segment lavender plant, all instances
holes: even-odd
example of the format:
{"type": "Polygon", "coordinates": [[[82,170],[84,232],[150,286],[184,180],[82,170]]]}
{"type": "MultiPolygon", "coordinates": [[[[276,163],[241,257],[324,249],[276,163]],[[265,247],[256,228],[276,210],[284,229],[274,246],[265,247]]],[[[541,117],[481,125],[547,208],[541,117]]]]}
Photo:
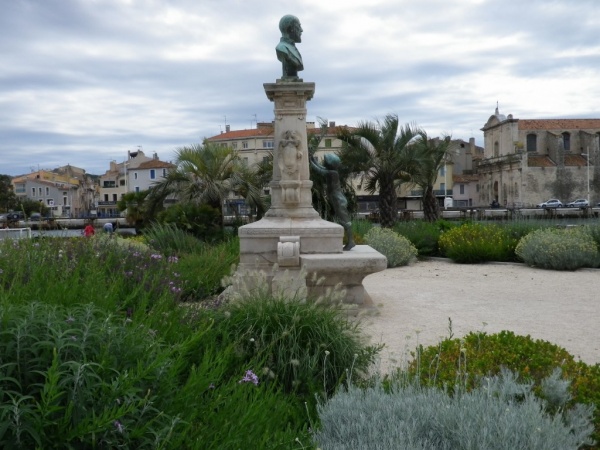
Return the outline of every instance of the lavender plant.
{"type": "Polygon", "coordinates": [[[406,238],[387,228],[374,227],[369,230],[365,236],[365,241],[372,247],[387,257],[389,268],[406,265],[416,258],[417,250],[413,244],[406,238]]]}
{"type": "Polygon", "coordinates": [[[315,434],[315,444],[324,450],[353,448],[382,450],[403,448],[437,450],[468,449],[512,450],[518,448],[525,448],[529,450],[574,450],[593,443],[590,437],[593,430],[591,423],[592,408],[579,406],[566,413],[560,411],[553,414],[546,411],[544,401],[532,394],[532,384],[519,383],[516,376],[507,370],[501,375],[484,379],[479,387],[469,392],[460,391],[452,395],[440,389],[420,386],[416,384],[394,384],[386,391],[381,384],[364,389],[354,387],[341,391],[318,407],[321,427],[315,434]]]}
{"type": "Polygon", "coordinates": [[[516,248],[516,255],[528,265],[553,270],[573,270],[583,267],[598,267],[600,263],[599,251],[595,241],[589,230],[584,227],[579,227],[572,229],[543,229],[534,231],[522,238],[516,248]]]}

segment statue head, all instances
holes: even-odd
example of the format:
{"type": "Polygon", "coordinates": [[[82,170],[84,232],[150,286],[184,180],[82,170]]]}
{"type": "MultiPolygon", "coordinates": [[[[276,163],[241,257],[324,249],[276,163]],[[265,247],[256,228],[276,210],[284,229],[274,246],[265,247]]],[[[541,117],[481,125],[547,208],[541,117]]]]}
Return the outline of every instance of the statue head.
{"type": "Polygon", "coordinates": [[[324,157],[324,164],[326,168],[333,169],[338,169],[341,164],[341,161],[337,155],[332,153],[326,153],[324,157]]]}
{"type": "Polygon", "coordinates": [[[295,16],[291,15],[285,15],[280,19],[279,26],[282,36],[291,40],[296,43],[301,43],[301,35],[303,31],[301,27],[299,19],[295,16]]]}

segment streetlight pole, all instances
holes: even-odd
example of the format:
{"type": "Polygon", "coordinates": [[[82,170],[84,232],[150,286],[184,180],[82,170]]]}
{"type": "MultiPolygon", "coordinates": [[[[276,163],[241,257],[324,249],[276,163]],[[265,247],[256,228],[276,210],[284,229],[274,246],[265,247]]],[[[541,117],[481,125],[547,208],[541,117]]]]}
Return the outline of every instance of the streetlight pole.
{"type": "Polygon", "coordinates": [[[587,164],[587,194],[588,208],[590,205],[590,160],[589,145],[587,148],[587,153],[582,153],[582,156],[586,156],[587,164]]]}

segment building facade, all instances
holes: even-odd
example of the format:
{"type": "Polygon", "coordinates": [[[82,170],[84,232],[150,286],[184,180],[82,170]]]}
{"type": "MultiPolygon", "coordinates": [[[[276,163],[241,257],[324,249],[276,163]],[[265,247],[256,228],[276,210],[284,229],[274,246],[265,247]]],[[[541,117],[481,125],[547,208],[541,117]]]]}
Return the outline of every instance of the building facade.
{"type": "Polygon", "coordinates": [[[142,150],[128,151],[127,160],[121,163],[115,161],[111,161],[109,170],[99,177],[99,193],[97,205],[97,209],[99,217],[113,217],[121,215],[117,207],[117,203],[127,192],[140,192],[148,189],[155,183],[162,180],[167,174],[168,170],[175,166],[171,163],[160,160],[155,152],[152,157],[146,156],[142,150]]]}
{"type": "MultiPolygon", "coordinates": [[[[440,169],[434,188],[440,204],[443,208],[445,197],[454,198],[453,205],[458,206],[472,206],[478,201],[476,192],[477,178],[473,169],[473,160],[483,155],[483,148],[475,146],[475,141],[472,137],[468,142],[460,139],[452,140],[450,147],[450,161],[440,169]],[[458,192],[453,191],[454,183],[458,183],[458,192]]],[[[274,122],[258,123],[256,129],[233,130],[227,125],[225,131],[218,135],[206,139],[209,142],[228,146],[238,151],[244,163],[251,166],[261,161],[272,153],[274,145],[274,122]]],[[[342,142],[337,136],[342,128],[353,129],[347,126],[338,126],[333,120],[328,125],[314,155],[321,160],[326,153],[336,153],[342,148],[342,142]]],[[[422,209],[422,192],[409,183],[405,183],[400,186],[398,197],[398,208],[403,209],[422,209]]],[[[378,194],[371,195],[360,187],[358,177],[352,182],[356,193],[358,212],[365,215],[378,208],[378,194]]],[[[323,130],[313,122],[307,122],[307,133],[309,138],[314,135],[319,135],[323,130]]]]}
{"type": "Polygon", "coordinates": [[[86,173],[84,169],[68,165],[52,170],[40,170],[12,178],[12,184],[17,198],[28,199],[40,202],[50,209],[52,215],[56,217],[71,217],[75,218],[88,216],[93,210],[98,194],[97,188],[94,178],[86,173]]]}
{"type": "Polygon", "coordinates": [[[586,198],[593,204],[600,200],[600,175],[599,171],[600,153],[600,119],[545,119],[523,120],[514,118],[512,114],[505,116],[496,108],[495,112],[488,120],[482,129],[484,136],[484,155],[476,161],[475,169],[479,177],[478,190],[480,204],[490,204],[495,199],[502,205],[508,207],[531,207],[552,197],[558,198],[564,203],[577,198],[586,198]]]}

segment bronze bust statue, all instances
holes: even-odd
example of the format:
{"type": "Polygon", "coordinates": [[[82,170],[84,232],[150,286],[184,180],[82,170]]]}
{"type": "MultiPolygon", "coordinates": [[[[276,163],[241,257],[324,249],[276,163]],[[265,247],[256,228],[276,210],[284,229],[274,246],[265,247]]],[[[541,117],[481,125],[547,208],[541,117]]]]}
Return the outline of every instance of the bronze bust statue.
{"type": "Polygon", "coordinates": [[[282,34],[279,44],[275,47],[278,60],[282,62],[282,79],[289,81],[301,81],[298,77],[298,72],[303,70],[303,64],[301,55],[296,47],[295,43],[301,43],[301,38],[302,30],[299,19],[295,16],[291,15],[284,15],[279,22],[279,28],[282,34]]]}

